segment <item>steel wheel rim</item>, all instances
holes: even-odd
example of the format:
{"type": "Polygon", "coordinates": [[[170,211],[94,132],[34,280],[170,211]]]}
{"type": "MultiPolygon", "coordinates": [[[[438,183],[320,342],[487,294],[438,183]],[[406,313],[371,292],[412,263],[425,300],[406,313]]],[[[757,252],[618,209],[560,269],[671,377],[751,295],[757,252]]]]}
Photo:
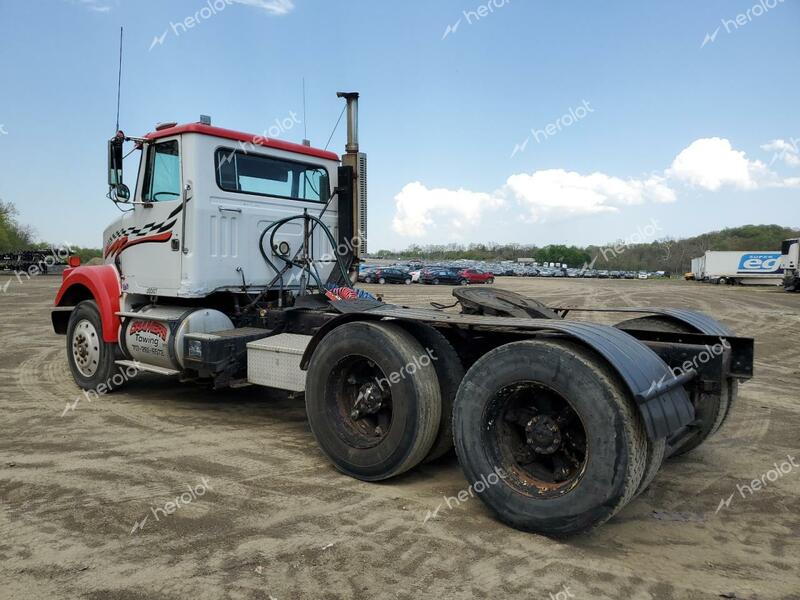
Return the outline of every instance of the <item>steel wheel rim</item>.
{"type": "Polygon", "coordinates": [[[505,386],[498,390],[487,405],[483,417],[484,442],[494,464],[503,469],[505,482],[521,494],[545,499],[562,496],[577,487],[585,472],[589,454],[585,425],[568,401],[554,389],[539,382],[519,381],[505,386]]]}
{"type": "Polygon", "coordinates": [[[378,445],[386,439],[391,429],[393,414],[391,386],[383,371],[375,362],[364,356],[352,355],[341,359],[330,372],[325,388],[326,402],[328,409],[328,416],[339,439],[349,446],[359,449],[367,449],[378,445]],[[377,409],[374,405],[378,395],[380,399],[377,409]]]}
{"type": "Polygon", "coordinates": [[[95,327],[88,319],[83,319],[78,322],[73,331],[71,341],[71,350],[74,364],[82,376],[90,378],[98,371],[100,358],[100,345],[102,342],[99,338],[95,327]]]}

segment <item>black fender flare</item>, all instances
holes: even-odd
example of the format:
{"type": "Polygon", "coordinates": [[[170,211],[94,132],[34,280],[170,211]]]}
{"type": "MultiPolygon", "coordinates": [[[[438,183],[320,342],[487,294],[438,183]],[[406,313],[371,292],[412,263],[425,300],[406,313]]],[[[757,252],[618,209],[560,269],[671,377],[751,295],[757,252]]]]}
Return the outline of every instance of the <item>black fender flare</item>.
{"type": "Polygon", "coordinates": [[[328,334],[345,323],[362,320],[398,319],[428,323],[432,325],[444,325],[469,328],[516,330],[520,333],[561,333],[578,341],[598,354],[614,369],[631,393],[644,422],[648,436],[654,440],[665,438],[693,422],[695,418],[695,411],[688,394],[681,385],[662,385],[666,381],[679,383],[668,365],[651,349],[629,334],[612,326],[573,321],[463,315],[457,315],[429,309],[418,309],[388,305],[363,310],[350,310],[330,320],[314,334],[305,351],[301,361],[301,368],[306,369],[319,342],[328,334]]]}

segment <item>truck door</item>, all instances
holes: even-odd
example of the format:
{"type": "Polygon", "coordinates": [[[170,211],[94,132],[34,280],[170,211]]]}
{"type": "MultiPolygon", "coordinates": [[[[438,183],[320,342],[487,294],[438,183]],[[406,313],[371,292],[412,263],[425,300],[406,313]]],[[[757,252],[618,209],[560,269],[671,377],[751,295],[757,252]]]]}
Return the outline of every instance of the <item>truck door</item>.
{"type": "Polygon", "coordinates": [[[183,195],[180,140],[168,138],[145,146],[132,218],[125,220],[125,229],[115,234],[116,238],[111,247],[120,267],[124,291],[153,295],[175,295],[180,285],[181,273],[181,239],[185,205],[183,195]]]}

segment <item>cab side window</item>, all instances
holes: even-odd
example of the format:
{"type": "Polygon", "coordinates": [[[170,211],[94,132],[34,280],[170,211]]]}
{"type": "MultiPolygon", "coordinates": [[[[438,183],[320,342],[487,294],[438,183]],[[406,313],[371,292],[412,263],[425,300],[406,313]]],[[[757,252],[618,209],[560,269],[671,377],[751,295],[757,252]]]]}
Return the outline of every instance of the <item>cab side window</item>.
{"type": "Polygon", "coordinates": [[[156,202],[177,200],[181,198],[179,145],[177,140],[149,145],[142,192],[142,202],[156,202]]]}

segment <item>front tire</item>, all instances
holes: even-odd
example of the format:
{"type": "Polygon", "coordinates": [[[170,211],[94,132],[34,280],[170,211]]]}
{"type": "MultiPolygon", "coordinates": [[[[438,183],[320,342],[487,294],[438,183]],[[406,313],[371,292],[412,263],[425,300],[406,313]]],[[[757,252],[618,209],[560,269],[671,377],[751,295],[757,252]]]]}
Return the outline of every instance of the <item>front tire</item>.
{"type": "Polygon", "coordinates": [[[314,351],[306,379],[306,408],[310,426],[320,448],[340,471],[355,478],[366,481],[378,481],[399,475],[420,463],[432,448],[439,428],[441,416],[441,400],[437,375],[431,360],[419,342],[409,333],[396,324],[381,322],[355,322],[339,326],[333,335],[326,336],[314,351]]]}
{"type": "Polygon", "coordinates": [[[611,368],[585,348],[573,342],[557,339],[513,342],[492,350],[477,361],[467,373],[459,389],[454,410],[455,446],[466,477],[477,493],[479,483],[484,487],[479,496],[503,521],[515,528],[555,536],[570,535],[587,531],[610,519],[635,495],[645,472],[647,441],[644,425],[629,394],[611,368]]]}
{"type": "Polygon", "coordinates": [[[94,300],[88,300],[79,303],[71,313],[68,324],[66,338],[67,355],[70,370],[77,385],[85,390],[93,390],[103,393],[116,390],[122,386],[127,379],[120,374],[120,368],[116,365],[117,345],[103,341],[103,329],[99,310],[94,300]]]}

